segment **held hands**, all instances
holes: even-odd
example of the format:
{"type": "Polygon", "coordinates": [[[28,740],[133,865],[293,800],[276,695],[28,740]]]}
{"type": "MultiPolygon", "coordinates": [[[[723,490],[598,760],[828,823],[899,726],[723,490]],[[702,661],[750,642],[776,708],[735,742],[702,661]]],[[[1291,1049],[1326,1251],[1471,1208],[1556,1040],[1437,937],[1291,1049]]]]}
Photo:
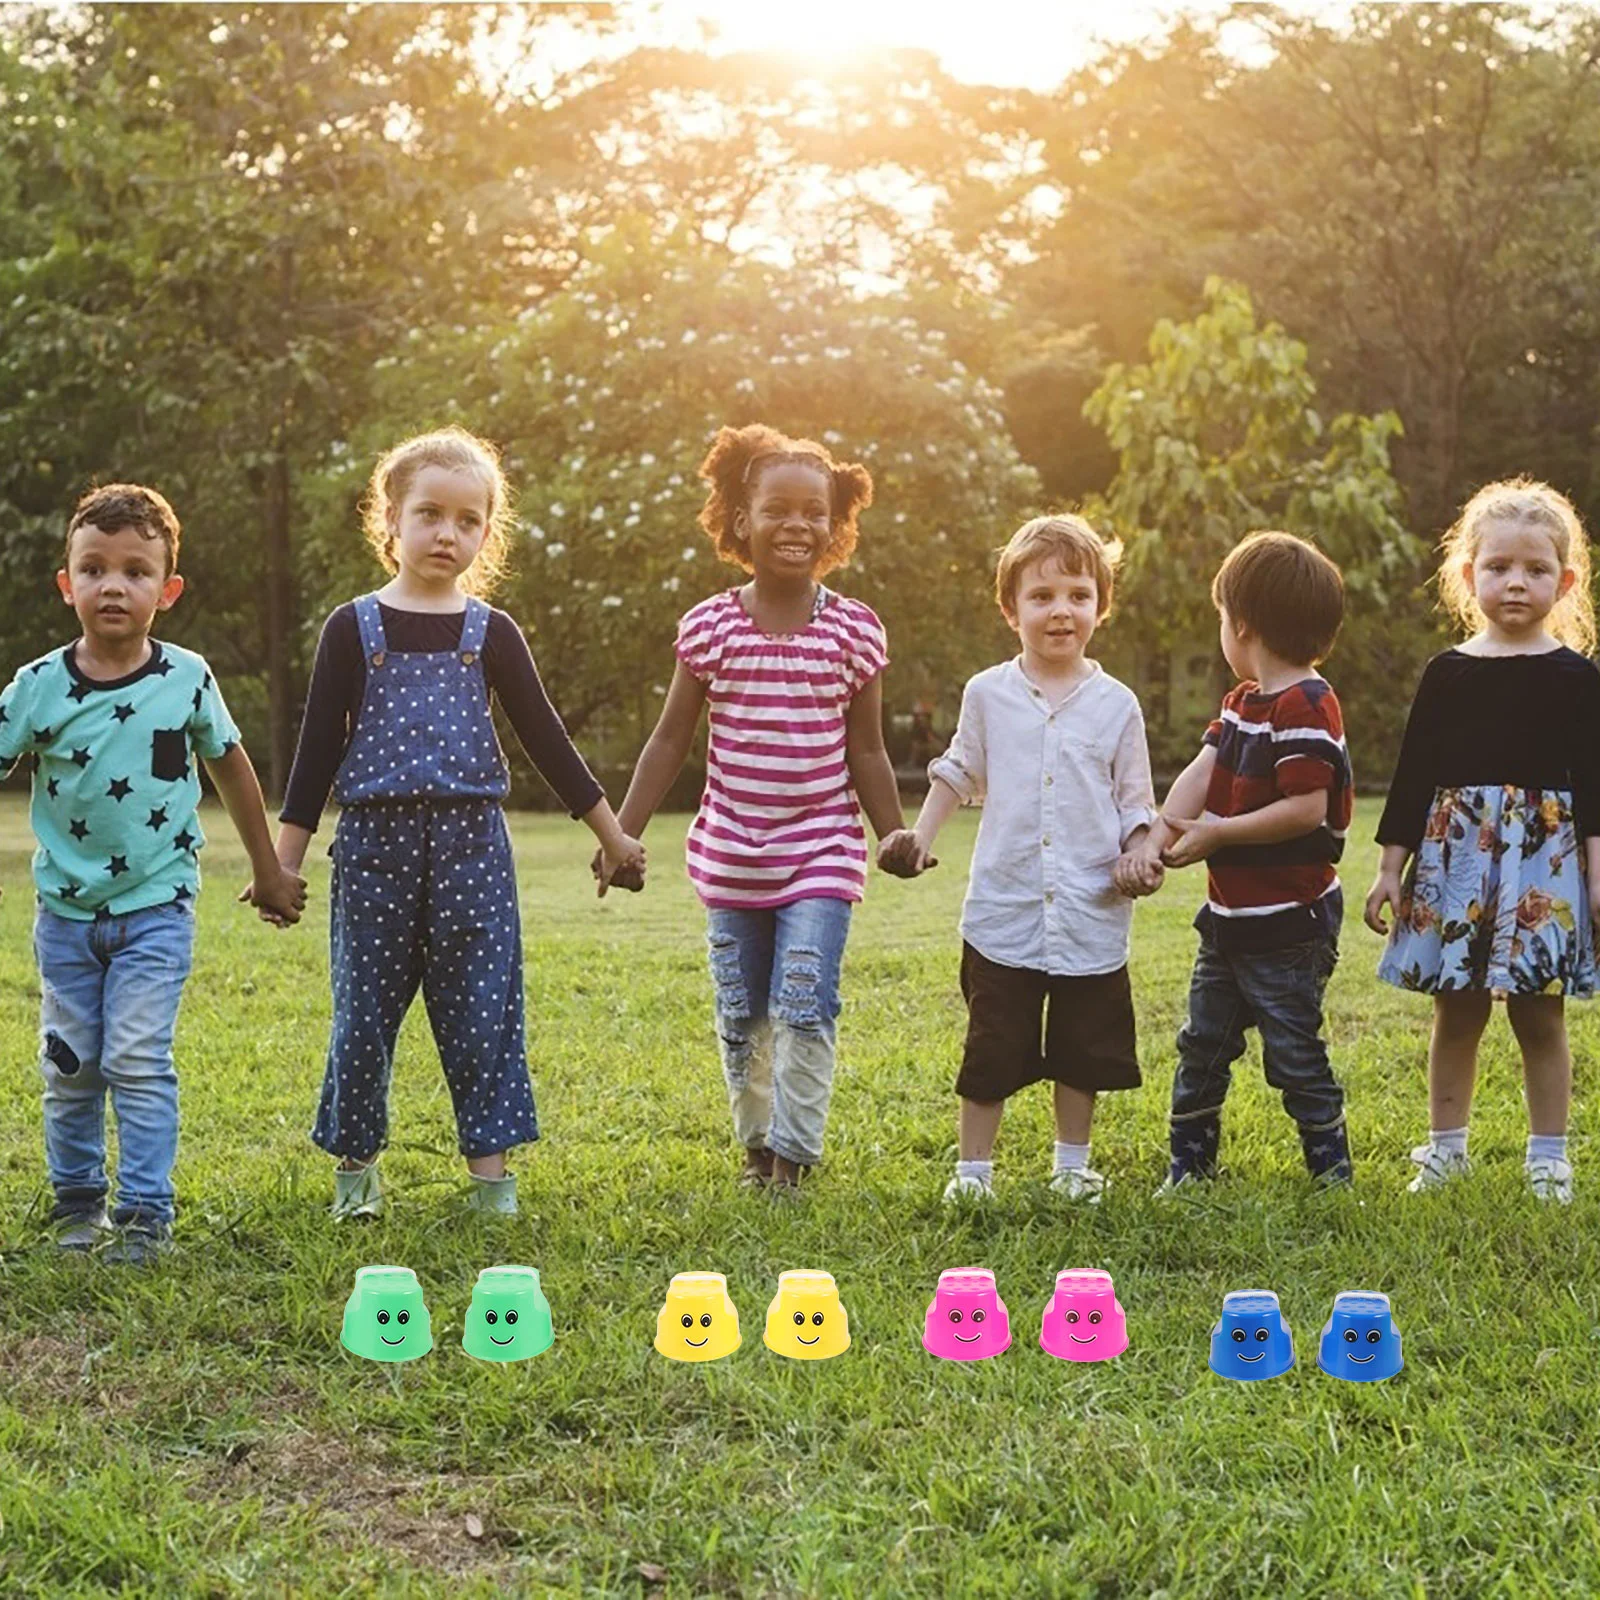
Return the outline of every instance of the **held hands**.
{"type": "Polygon", "coordinates": [[[1129,898],[1136,898],[1156,893],[1163,885],[1165,871],[1159,855],[1142,848],[1134,848],[1123,853],[1117,860],[1113,868],[1113,883],[1118,891],[1129,898]]]}
{"type": "Polygon", "coordinates": [[[939,863],[914,829],[900,828],[888,833],[879,842],[877,861],[880,870],[901,878],[913,878],[939,863]]]}
{"type": "Polygon", "coordinates": [[[258,874],[237,896],[238,902],[255,905],[262,920],[276,927],[285,928],[299,922],[306,903],[307,893],[306,880],[296,872],[280,864],[272,871],[258,874]]]}
{"type": "Polygon", "coordinates": [[[611,886],[637,893],[643,889],[645,880],[646,847],[637,839],[622,833],[611,847],[597,850],[591,862],[591,871],[597,882],[597,896],[603,898],[611,886]]]}
{"type": "Polygon", "coordinates": [[[1218,823],[1199,819],[1185,819],[1172,817],[1163,813],[1162,820],[1167,829],[1178,834],[1178,839],[1161,852],[1160,860],[1166,868],[1179,869],[1202,862],[1223,843],[1218,823]]]}
{"type": "Polygon", "coordinates": [[[598,896],[603,897],[609,888],[624,889],[632,893],[639,893],[646,886],[643,865],[620,865],[606,877],[606,863],[604,849],[596,849],[591,861],[591,873],[598,885],[598,896]]]}

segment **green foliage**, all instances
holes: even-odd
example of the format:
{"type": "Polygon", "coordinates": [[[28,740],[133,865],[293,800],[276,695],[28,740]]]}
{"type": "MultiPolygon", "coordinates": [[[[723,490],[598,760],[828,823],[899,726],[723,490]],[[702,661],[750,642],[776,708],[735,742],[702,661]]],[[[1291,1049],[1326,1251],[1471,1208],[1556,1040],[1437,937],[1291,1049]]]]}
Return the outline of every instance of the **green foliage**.
{"type": "MultiPolygon", "coordinates": [[[[758,414],[840,440],[882,478],[858,567],[844,577],[894,618],[895,694],[946,697],[971,665],[1003,647],[974,551],[1001,539],[1025,506],[1107,492],[1125,451],[1082,411],[1112,362],[1141,367],[1153,325],[1187,326],[1211,276],[1247,285],[1263,315],[1307,339],[1286,370],[1229,345],[1252,415],[1228,400],[1229,370],[1174,349],[1161,358],[1206,427],[1140,410],[1164,445],[1131,443],[1150,485],[1117,487],[1140,532],[1126,609],[1105,638],[1134,653],[1204,617],[1188,579],[1170,584],[1171,616],[1154,617],[1165,579],[1260,509],[1351,547],[1352,621],[1332,668],[1347,696],[1408,682],[1432,629],[1397,521],[1431,541],[1478,482],[1522,471],[1547,477],[1600,519],[1592,421],[1600,407],[1600,295],[1592,221],[1600,211],[1600,23],[1581,6],[1360,6],[1336,20],[1251,4],[1103,54],[1049,95],[956,82],[928,53],[906,49],[855,62],[614,47],[612,8],[193,4],[0,10],[0,403],[0,653],[22,660],[59,637],[63,618],[49,581],[65,509],[89,480],[134,475],[159,482],[184,515],[190,593],[163,626],[212,657],[248,710],[247,741],[279,783],[322,602],[371,577],[353,537],[353,482],[378,444],[452,412],[509,443],[532,521],[571,556],[526,558],[512,599],[538,627],[541,655],[580,724],[630,744],[650,719],[672,605],[722,580],[692,531],[693,465],[711,424],[758,414]],[[630,508],[583,539],[563,538],[546,506],[630,508]],[[930,440],[950,466],[896,475],[930,440]],[[801,338],[809,367],[768,362],[801,338]],[[1406,491],[1403,516],[1381,488],[1386,472],[1406,491]],[[1039,475],[1004,486],[1017,455],[1039,475]],[[917,410],[948,379],[947,409],[917,410]],[[638,350],[618,318],[663,346],[638,350]]],[[[1363,707],[1361,771],[1378,777],[1392,754],[1375,707],[1363,707]]]]}
{"type": "Polygon", "coordinates": [[[721,563],[695,519],[706,489],[695,473],[717,427],[759,420],[822,443],[840,460],[861,460],[874,475],[876,495],[851,564],[830,581],[871,603],[886,623],[894,662],[886,691],[892,707],[926,696],[953,703],[964,679],[1006,647],[992,596],[990,555],[1037,500],[1038,482],[1011,445],[995,391],[950,355],[946,340],[887,301],[842,300],[826,281],[673,243],[653,243],[643,223],[618,230],[594,251],[566,288],[513,320],[419,336],[381,364],[376,398],[385,424],[361,429],[329,479],[326,508],[306,530],[325,575],[324,601],[343,599],[360,580],[349,513],[366,463],[404,427],[457,420],[499,442],[520,504],[516,576],[502,601],[524,626],[573,733],[619,740],[621,759],[630,759],[653,722],[671,672],[675,621],[694,602],[744,576],[721,563]]]}
{"type": "Polygon", "coordinates": [[[1105,351],[1128,360],[1156,317],[1186,314],[1210,274],[1247,283],[1266,313],[1311,336],[1319,382],[1337,410],[1400,412],[1407,431],[1394,456],[1416,529],[1433,539],[1486,478],[1531,471],[1574,495],[1592,521],[1600,516],[1600,478],[1593,472],[1592,420],[1600,403],[1600,280],[1595,276],[1592,220],[1600,203],[1600,111],[1596,17],[1587,6],[1358,5],[1334,18],[1319,10],[1240,3],[1219,16],[1182,18],[1158,45],[1143,40],[1107,53],[1062,84],[1044,124],[1046,181],[1063,197],[1057,218],[1024,234],[1002,229],[990,250],[1023,250],[1023,265],[1006,278],[1030,321],[1093,325],[1105,351]]]}
{"type": "MultiPolygon", "coordinates": [[[[305,6],[289,8],[183,5],[154,10],[108,6],[33,15],[0,40],[0,89],[13,113],[7,137],[32,151],[28,176],[0,185],[0,203],[24,212],[17,258],[0,266],[0,536],[15,528],[19,564],[41,555],[40,518],[59,529],[71,501],[91,477],[155,480],[174,502],[188,532],[182,557],[191,592],[172,620],[174,634],[206,652],[229,681],[256,680],[265,717],[244,727],[250,745],[281,787],[292,742],[297,634],[294,503],[298,478],[325,457],[328,443],[368,409],[372,364],[408,327],[463,310],[478,287],[458,243],[474,188],[493,171],[489,88],[469,68],[475,21],[460,8],[305,6]]],[[[17,625],[30,639],[60,623],[43,599],[17,625]]]]}
{"type": "MultiPolygon", "coordinates": [[[[1274,323],[1259,326],[1246,289],[1214,278],[1206,283],[1206,310],[1185,324],[1162,319],[1151,334],[1146,363],[1112,365],[1084,408],[1119,453],[1117,476],[1089,512],[1115,529],[1126,545],[1120,646],[1144,654],[1144,675],[1215,631],[1210,582],[1225,555],[1246,532],[1278,527],[1311,539],[1342,568],[1347,594],[1346,625],[1331,674],[1341,692],[1357,755],[1389,749],[1407,708],[1394,683],[1409,681],[1393,660],[1419,661],[1429,639],[1420,613],[1416,579],[1427,547],[1404,527],[1402,495],[1390,468],[1390,441],[1401,432],[1398,415],[1321,417],[1305,346],[1274,323]]],[[[1164,721],[1156,694],[1153,740],[1169,764],[1195,743],[1200,730],[1164,721]]]]}

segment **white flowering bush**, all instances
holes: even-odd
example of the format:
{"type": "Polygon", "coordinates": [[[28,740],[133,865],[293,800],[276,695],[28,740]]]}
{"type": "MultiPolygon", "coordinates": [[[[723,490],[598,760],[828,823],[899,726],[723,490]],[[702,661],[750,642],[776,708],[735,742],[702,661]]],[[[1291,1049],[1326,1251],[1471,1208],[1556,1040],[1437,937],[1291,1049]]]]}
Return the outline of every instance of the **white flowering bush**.
{"type": "Polygon", "coordinates": [[[995,392],[948,354],[942,338],[904,314],[819,281],[691,249],[666,254],[642,234],[613,236],[566,288],[508,324],[448,334],[405,349],[384,375],[399,426],[367,431],[361,461],[406,428],[456,420],[500,444],[518,504],[514,579],[498,599],[527,629],[548,686],[574,734],[628,762],[653,723],[670,676],[676,619],[699,599],[744,580],[740,570],[720,562],[695,520],[706,490],[695,472],[718,426],[760,421],[825,444],[838,459],[864,462],[877,486],[853,561],[827,581],[875,606],[887,626],[893,663],[885,692],[891,712],[928,697],[952,705],[966,676],[1006,647],[992,597],[992,553],[1037,502],[1037,478],[1013,450],[995,392]],[[450,397],[426,409],[418,396],[450,397]]]}

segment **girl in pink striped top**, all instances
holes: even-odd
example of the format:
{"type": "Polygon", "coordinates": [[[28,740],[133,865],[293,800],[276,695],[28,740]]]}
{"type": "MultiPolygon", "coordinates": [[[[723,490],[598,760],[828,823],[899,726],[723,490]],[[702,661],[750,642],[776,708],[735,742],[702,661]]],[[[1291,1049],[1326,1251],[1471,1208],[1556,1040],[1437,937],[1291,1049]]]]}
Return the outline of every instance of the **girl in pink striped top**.
{"type": "Polygon", "coordinates": [[[881,730],[881,674],[887,663],[885,632],[870,607],[824,588],[819,577],[846,562],[856,543],[858,512],[871,502],[872,485],[863,466],[837,464],[822,446],[755,425],[720,430],[699,472],[710,488],[699,520],[723,557],[751,574],[751,581],[697,604],[679,622],[676,668],[658,724],[641,754],[619,817],[632,837],[645,827],[689,753],[703,705],[710,707],[706,786],[686,843],[688,873],[708,913],[708,941],[722,1059],[736,1135],[746,1151],[741,1183],[791,1188],[820,1157],[834,1070],[840,966],[853,903],[862,898],[867,858],[862,807],[880,838],[903,825],[899,799],[881,730]]]}

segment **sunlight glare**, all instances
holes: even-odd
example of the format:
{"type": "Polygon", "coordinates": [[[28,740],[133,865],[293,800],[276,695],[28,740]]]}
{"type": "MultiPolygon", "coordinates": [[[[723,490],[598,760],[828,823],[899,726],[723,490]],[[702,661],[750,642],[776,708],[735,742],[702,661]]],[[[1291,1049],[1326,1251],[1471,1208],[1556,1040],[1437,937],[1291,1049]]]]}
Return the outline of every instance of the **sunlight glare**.
{"type": "Polygon", "coordinates": [[[712,52],[782,52],[827,67],[845,68],[858,59],[886,49],[916,48],[934,52],[946,72],[960,80],[1048,89],[1097,53],[1097,46],[1155,34],[1178,7],[1153,0],[1128,0],[1110,8],[1101,0],[983,0],[979,4],[932,0],[811,0],[795,9],[754,0],[661,0],[653,9],[655,26],[690,45],[700,22],[715,31],[704,43],[712,52]]]}

